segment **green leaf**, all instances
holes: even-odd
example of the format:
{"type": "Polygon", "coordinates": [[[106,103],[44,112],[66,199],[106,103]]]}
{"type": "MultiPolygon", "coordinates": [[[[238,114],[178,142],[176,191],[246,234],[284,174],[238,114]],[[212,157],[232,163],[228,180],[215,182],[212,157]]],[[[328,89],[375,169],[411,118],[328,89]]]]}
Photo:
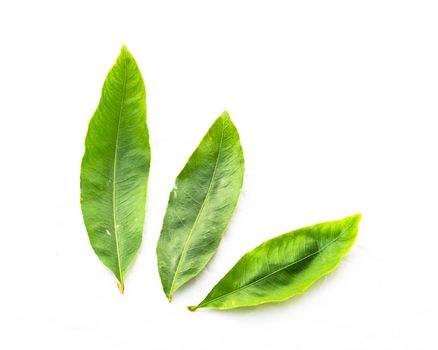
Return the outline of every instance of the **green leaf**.
{"type": "Polygon", "coordinates": [[[215,253],[236,207],[243,181],[244,167],[244,159],[238,133],[227,112],[224,112],[211,127],[176,179],[175,185],[170,195],[161,233],[157,247],[158,267],[164,291],[170,302],[174,292],[180,287],[196,276],[207,264],[215,253]]]}
{"type": "Polygon", "coordinates": [[[124,292],[124,278],[141,244],[144,223],[146,198],[150,161],[149,135],[146,123],[146,95],[144,82],[136,62],[124,45],[116,62],[108,74],[103,87],[100,102],[90,122],[85,142],[85,151],[81,167],[81,205],[84,221],[92,247],[99,258],[116,276],[120,292],[124,292]]]}
{"type": "Polygon", "coordinates": [[[270,302],[280,302],[301,293],[323,276],[334,270],[342,258],[352,246],[356,238],[361,215],[357,214],[338,221],[327,222],[304,228],[287,233],[267,241],[243,256],[237,263],[217,284],[198,306],[190,306],[189,310],[194,311],[198,308],[228,309],[258,305],[270,302]]]}

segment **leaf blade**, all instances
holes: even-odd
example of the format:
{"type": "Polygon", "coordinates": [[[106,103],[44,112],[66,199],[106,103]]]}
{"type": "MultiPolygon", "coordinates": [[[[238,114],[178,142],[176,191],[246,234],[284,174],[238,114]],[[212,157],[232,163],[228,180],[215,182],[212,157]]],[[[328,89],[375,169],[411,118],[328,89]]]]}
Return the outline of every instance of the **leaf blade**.
{"type": "Polygon", "coordinates": [[[85,150],[81,166],[81,207],[90,242],[97,256],[113,273],[117,279],[120,292],[124,292],[124,278],[141,244],[145,213],[145,207],[150,161],[149,135],[146,123],[146,93],[142,76],[135,60],[124,45],[116,61],[108,74],[103,85],[101,98],[94,114],[90,121],[85,142],[85,150]]]}
{"type": "Polygon", "coordinates": [[[164,291],[170,302],[174,292],[180,287],[196,276],[207,264],[216,251],[235,209],[243,182],[244,166],[243,154],[238,133],[227,112],[224,112],[213,124],[176,179],[174,189],[170,192],[168,205],[163,222],[163,226],[157,246],[157,255],[159,271],[164,291]]]}
{"type": "Polygon", "coordinates": [[[284,301],[304,291],[320,278],[334,270],[353,244],[357,235],[361,215],[357,214],[341,220],[327,222],[289,232],[269,240],[244,255],[234,266],[215,286],[201,303],[196,306],[190,306],[188,310],[193,311],[199,308],[231,309],[233,308],[260,305],[266,303],[284,301]]]}

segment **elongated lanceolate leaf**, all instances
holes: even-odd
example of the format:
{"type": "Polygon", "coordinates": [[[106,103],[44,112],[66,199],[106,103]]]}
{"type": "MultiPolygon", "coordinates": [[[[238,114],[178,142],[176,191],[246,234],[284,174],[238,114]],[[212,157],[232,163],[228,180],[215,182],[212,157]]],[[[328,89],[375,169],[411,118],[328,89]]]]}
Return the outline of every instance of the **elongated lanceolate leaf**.
{"type": "Polygon", "coordinates": [[[85,153],[83,157],[81,169],[81,205],[84,220],[92,247],[99,258],[114,274],[119,282],[119,289],[123,294],[124,286],[124,278],[141,244],[145,213],[145,206],[150,160],[149,135],[146,123],[146,96],[144,82],[137,64],[127,48],[123,47],[120,54],[105,80],[99,105],[90,122],[85,142],[85,153]]]}
{"type": "Polygon", "coordinates": [[[189,310],[194,311],[198,308],[228,309],[258,305],[270,302],[277,302],[285,300],[304,291],[318,279],[335,269],[342,258],[352,246],[357,235],[361,215],[358,214],[338,221],[326,222],[287,233],[267,241],[258,247],[244,255],[198,306],[189,307],[189,310]]]}
{"type": "Polygon", "coordinates": [[[198,274],[206,265],[215,253],[235,209],[242,186],[244,170],[244,159],[238,133],[226,111],[214,123],[177,178],[173,189],[170,194],[162,229],[157,248],[158,267],[164,291],[170,302],[174,292],[180,287],[198,274]]]}

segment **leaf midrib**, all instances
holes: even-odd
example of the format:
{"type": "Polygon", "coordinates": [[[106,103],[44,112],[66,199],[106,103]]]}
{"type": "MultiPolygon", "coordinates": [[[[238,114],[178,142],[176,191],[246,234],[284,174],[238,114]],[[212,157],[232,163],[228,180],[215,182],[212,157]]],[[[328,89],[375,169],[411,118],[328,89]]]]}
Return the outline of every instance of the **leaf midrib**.
{"type": "Polygon", "coordinates": [[[354,222],[346,228],[342,230],[340,234],[334,239],[328,243],[323,247],[317,250],[317,251],[289,264],[266,275],[246,285],[240,287],[232,291],[217,297],[213,299],[208,301],[204,304],[201,302],[198,307],[204,306],[212,303],[223,298],[233,294],[241,290],[245,289],[265,280],[273,275],[278,273],[294,265],[322,252],[332,244],[337,241],[340,237],[354,225],[354,222]]]}
{"type": "Polygon", "coordinates": [[[118,261],[119,273],[121,287],[121,291],[123,291],[123,276],[121,264],[121,259],[119,241],[119,237],[117,220],[116,195],[117,164],[118,154],[118,145],[119,141],[120,125],[122,116],[125,97],[126,92],[127,74],[126,55],[125,50],[122,50],[124,70],[124,78],[122,88],[122,95],[119,112],[117,131],[115,147],[113,167],[113,224],[116,245],[117,261],[118,261]]]}
{"type": "Polygon", "coordinates": [[[170,302],[171,301],[177,276],[183,260],[184,260],[190,241],[194,231],[194,229],[197,225],[211,191],[212,186],[214,178],[215,178],[222,147],[223,140],[225,128],[225,122],[223,122],[222,129],[221,139],[219,145],[217,157],[215,165],[209,185],[208,189],[194,222],[191,229],[186,241],[176,269],[173,277],[171,286],[169,292],[168,296],[170,302]]]}

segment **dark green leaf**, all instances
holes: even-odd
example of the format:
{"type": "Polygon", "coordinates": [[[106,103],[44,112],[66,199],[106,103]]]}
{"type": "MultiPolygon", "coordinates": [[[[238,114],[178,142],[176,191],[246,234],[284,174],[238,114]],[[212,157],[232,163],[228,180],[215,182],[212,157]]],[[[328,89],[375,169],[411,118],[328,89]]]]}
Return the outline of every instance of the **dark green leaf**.
{"type": "Polygon", "coordinates": [[[90,122],[85,142],[85,153],[83,157],[81,169],[81,204],[84,220],[92,247],[99,258],[114,274],[119,282],[119,289],[123,294],[124,286],[124,278],[141,244],[145,213],[145,206],[150,160],[149,135],[146,123],[146,95],[144,82],[137,64],[127,48],[123,47],[120,54],[105,80],[99,105],[90,122]]]}
{"type": "Polygon", "coordinates": [[[206,265],[215,253],[235,209],[242,186],[244,170],[244,159],[238,133],[226,111],[214,123],[177,178],[174,187],[169,196],[169,200],[157,249],[158,267],[164,291],[170,302],[174,292],[198,274],[206,265]]]}
{"type": "Polygon", "coordinates": [[[194,311],[198,308],[228,309],[258,305],[265,303],[282,301],[301,293],[317,280],[335,269],[342,258],[352,246],[356,238],[361,215],[359,214],[337,221],[326,222],[287,233],[267,241],[258,247],[244,255],[198,306],[189,307],[189,310],[194,311]]]}

